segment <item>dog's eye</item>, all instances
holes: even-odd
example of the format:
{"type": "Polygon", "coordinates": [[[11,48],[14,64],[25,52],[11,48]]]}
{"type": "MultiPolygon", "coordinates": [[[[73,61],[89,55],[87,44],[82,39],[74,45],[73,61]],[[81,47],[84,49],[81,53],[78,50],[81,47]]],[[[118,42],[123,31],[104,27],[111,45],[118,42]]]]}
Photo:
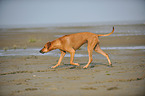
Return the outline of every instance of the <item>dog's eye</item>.
{"type": "Polygon", "coordinates": [[[45,45],[44,48],[46,48],[45,45]]]}

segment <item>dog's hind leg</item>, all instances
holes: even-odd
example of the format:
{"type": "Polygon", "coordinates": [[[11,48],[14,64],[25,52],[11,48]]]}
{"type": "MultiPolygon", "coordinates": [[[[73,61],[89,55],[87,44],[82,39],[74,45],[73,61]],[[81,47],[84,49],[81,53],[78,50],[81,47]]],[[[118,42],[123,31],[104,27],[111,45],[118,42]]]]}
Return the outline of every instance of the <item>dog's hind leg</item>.
{"type": "Polygon", "coordinates": [[[108,61],[110,66],[112,66],[112,64],[109,58],[108,54],[107,54],[100,48],[99,44],[97,44],[94,50],[98,53],[99,53],[106,57],[108,61]]]}
{"type": "Polygon", "coordinates": [[[87,68],[92,61],[93,60],[92,57],[92,50],[93,52],[92,48],[91,51],[88,47],[88,50],[89,60],[87,64],[88,65],[86,65],[82,68],[87,68]]]}
{"type": "Polygon", "coordinates": [[[88,65],[86,65],[82,68],[87,68],[92,61],[93,60],[92,57],[92,53],[95,46],[97,42],[97,39],[96,41],[97,38],[95,38],[89,41],[88,42],[88,50],[89,60],[87,64],[88,65]]]}

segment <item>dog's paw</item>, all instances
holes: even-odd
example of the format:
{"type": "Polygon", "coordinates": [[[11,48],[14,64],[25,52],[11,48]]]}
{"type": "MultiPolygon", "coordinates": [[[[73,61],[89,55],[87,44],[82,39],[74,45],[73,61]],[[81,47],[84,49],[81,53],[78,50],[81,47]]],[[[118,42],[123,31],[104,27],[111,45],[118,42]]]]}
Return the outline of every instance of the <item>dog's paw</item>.
{"type": "Polygon", "coordinates": [[[106,65],[111,68],[112,66],[113,68],[112,64],[108,64],[110,65],[106,65]]]}
{"type": "Polygon", "coordinates": [[[82,67],[85,69],[86,69],[89,67],[87,66],[82,67]]]}
{"type": "Polygon", "coordinates": [[[70,64],[78,66],[80,66],[80,64],[76,63],[70,63],[70,64]]]}
{"type": "Polygon", "coordinates": [[[76,66],[80,66],[80,64],[76,63],[75,64],[76,66]]]}
{"type": "Polygon", "coordinates": [[[55,66],[50,67],[53,69],[57,67],[55,66]]]}

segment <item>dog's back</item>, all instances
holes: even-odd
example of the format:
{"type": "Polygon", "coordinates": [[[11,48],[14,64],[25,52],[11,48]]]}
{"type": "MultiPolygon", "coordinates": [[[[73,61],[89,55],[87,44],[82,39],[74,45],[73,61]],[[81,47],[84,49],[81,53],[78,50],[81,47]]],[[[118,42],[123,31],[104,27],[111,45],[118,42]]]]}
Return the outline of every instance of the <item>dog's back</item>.
{"type": "Polygon", "coordinates": [[[97,34],[96,34],[89,32],[80,32],[82,33],[78,33],[62,36],[64,37],[57,38],[62,42],[60,43],[64,43],[62,45],[71,47],[76,50],[80,47],[85,43],[87,43],[87,42],[95,37],[96,38],[98,38],[97,34]]]}

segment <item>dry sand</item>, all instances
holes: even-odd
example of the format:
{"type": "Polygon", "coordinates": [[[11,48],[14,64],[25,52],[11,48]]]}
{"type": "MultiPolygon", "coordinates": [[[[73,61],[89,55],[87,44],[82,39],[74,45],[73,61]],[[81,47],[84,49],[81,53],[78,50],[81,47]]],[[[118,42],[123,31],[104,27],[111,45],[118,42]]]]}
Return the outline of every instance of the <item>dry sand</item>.
{"type": "MultiPolygon", "coordinates": [[[[145,50],[105,50],[106,53],[108,53],[113,64],[113,67],[106,66],[107,62],[106,58],[103,56],[94,52],[93,61],[87,69],[81,68],[88,62],[88,57],[75,57],[74,61],[80,63],[81,66],[77,67],[71,66],[69,63],[70,57],[65,57],[62,62],[61,66],[55,69],[51,69],[50,67],[56,64],[59,57],[49,56],[0,56],[0,96],[144,96],[145,94],[145,50]]],[[[55,35],[63,35],[69,33],[49,33],[41,32],[43,33],[38,32],[34,33],[20,32],[21,33],[13,32],[14,33],[8,32],[0,32],[0,49],[7,50],[13,48],[15,49],[20,48],[41,48],[48,40],[52,40],[56,39],[55,35]]],[[[145,42],[145,35],[141,36],[134,36],[102,37],[100,38],[101,46],[140,46],[145,45],[144,40],[145,42]]],[[[81,50],[81,49],[76,52],[78,53],[87,54],[87,50],[81,50]]]]}

